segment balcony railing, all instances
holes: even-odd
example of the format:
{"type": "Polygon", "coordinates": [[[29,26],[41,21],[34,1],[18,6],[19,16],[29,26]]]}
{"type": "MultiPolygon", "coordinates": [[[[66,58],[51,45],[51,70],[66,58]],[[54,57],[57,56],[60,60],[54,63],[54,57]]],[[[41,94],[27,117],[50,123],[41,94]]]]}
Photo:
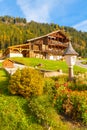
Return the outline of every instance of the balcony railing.
{"type": "Polygon", "coordinates": [[[55,41],[54,39],[54,41],[52,40],[50,41],[49,41],[48,45],[58,46],[63,47],[67,47],[68,43],[63,43],[59,41],[55,41]]]}

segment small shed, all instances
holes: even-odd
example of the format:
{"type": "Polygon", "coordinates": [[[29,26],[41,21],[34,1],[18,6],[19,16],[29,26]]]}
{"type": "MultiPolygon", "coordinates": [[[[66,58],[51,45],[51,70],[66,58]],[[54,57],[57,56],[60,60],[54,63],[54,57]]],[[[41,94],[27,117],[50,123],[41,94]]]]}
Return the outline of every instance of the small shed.
{"type": "Polygon", "coordinates": [[[2,67],[5,68],[14,68],[14,61],[13,61],[9,59],[5,59],[2,63],[2,67]]]}

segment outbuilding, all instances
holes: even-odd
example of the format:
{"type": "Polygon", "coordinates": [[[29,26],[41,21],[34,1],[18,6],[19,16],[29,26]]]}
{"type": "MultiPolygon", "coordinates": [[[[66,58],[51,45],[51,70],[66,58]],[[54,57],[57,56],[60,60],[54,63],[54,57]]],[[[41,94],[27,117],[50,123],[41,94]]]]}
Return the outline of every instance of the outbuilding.
{"type": "Polygon", "coordinates": [[[5,68],[14,68],[14,61],[13,61],[9,59],[5,59],[2,63],[2,67],[5,68]]]}

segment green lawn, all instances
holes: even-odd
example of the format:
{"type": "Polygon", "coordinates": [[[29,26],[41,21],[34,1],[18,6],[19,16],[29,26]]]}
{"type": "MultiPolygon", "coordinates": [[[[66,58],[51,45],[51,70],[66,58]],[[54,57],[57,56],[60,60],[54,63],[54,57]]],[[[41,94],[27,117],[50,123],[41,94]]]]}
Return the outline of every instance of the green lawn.
{"type": "Polygon", "coordinates": [[[0,68],[0,94],[9,92],[7,91],[8,89],[7,88],[9,77],[9,76],[6,71],[0,68]]]}
{"type": "MultiPolygon", "coordinates": [[[[41,65],[43,66],[39,67],[40,69],[51,70],[56,70],[63,69],[61,70],[65,73],[68,73],[68,67],[65,61],[60,61],[46,60],[45,58],[45,60],[37,58],[22,58],[18,57],[16,58],[10,58],[13,59],[13,60],[26,65],[26,66],[30,66],[34,67],[39,64],[43,64],[41,65]]],[[[82,73],[87,72],[87,69],[79,67],[80,66],[74,66],[74,70],[75,74],[80,73],[82,73]]]]}
{"type": "Polygon", "coordinates": [[[18,58],[10,58],[14,60],[14,61],[18,61],[17,62],[25,64],[25,65],[34,67],[38,65],[38,64],[42,64],[42,66],[40,68],[48,70],[57,70],[63,68],[65,71],[66,69],[64,68],[67,68],[67,66],[65,62],[64,61],[60,61],[46,60],[47,59],[43,60],[45,59],[35,58],[22,58],[16,57],[18,58]]]}
{"type": "Polygon", "coordinates": [[[87,58],[83,59],[83,61],[81,63],[85,65],[87,65],[87,58]]]}
{"type": "Polygon", "coordinates": [[[0,66],[1,68],[2,64],[0,61],[0,66]]]}

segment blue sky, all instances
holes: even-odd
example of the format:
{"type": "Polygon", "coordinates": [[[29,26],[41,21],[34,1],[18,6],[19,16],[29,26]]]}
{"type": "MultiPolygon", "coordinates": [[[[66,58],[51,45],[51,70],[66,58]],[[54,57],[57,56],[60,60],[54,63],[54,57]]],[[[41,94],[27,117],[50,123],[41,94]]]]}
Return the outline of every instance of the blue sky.
{"type": "Polygon", "coordinates": [[[8,15],[10,16],[17,17],[21,17],[26,18],[28,22],[32,20],[37,21],[35,22],[48,23],[53,23],[57,24],[61,26],[68,26],[76,28],[77,30],[86,31],[87,33],[87,0],[0,0],[0,16],[8,15]]]}

